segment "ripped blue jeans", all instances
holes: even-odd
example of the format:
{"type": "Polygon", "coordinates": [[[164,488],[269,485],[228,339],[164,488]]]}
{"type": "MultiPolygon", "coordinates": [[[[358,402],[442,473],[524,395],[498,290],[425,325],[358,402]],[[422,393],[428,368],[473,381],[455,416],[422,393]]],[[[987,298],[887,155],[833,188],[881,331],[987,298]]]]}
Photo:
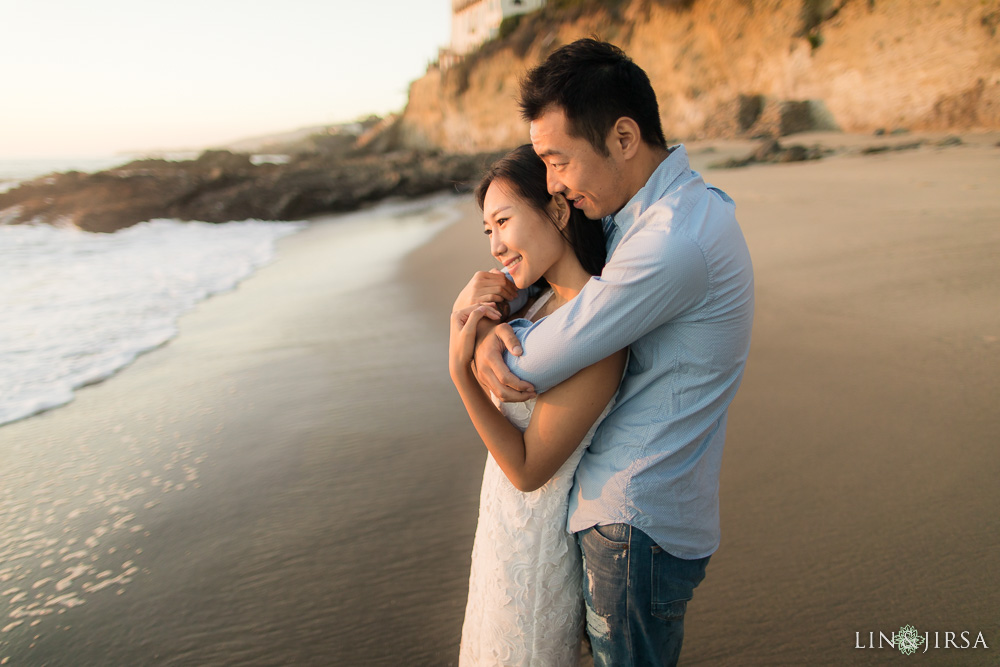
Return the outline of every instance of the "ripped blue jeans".
{"type": "Polygon", "coordinates": [[[592,527],[577,534],[584,561],[584,597],[586,604],[586,625],[592,648],[595,667],[627,667],[676,665],[683,639],[683,622],[687,603],[693,596],[693,591],[704,578],[709,557],[687,561],[667,553],[642,531],[627,524],[612,524],[592,527]]]}

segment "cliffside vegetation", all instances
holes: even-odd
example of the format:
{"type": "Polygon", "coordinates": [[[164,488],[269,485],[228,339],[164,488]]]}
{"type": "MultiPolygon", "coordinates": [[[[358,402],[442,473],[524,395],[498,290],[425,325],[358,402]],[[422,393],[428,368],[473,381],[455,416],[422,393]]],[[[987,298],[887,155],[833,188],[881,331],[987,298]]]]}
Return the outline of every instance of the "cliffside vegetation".
{"type": "Polygon", "coordinates": [[[630,0],[551,0],[543,10],[505,21],[497,38],[449,69],[433,68],[411,86],[409,102],[394,130],[396,146],[457,151],[498,150],[527,140],[526,126],[517,115],[516,100],[518,77],[557,47],[584,36],[595,36],[618,44],[647,72],[658,94],[665,131],[676,140],[703,137],[776,136],[817,128],[867,133],[876,129],[944,130],[1000,127],[1000,48],[995,32],[1000,21],[1000,0],[630,0]]]}

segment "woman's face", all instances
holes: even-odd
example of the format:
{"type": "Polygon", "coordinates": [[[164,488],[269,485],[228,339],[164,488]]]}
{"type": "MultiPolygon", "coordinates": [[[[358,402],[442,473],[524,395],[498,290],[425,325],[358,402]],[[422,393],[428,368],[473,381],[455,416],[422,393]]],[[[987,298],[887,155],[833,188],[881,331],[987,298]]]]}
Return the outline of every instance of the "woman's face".
{"type": "Polygon", "coordinates": [[[489,187],[484,199],[484,231],[489,238],[491,254],[502,263],[519,289],[533,284],[571,251],[569,244],[562,236],[548,214],[556,211],[555,202],[550,203],[551,211],[541,211],[523,200],[502,180],[494,180],[489,187]]]}

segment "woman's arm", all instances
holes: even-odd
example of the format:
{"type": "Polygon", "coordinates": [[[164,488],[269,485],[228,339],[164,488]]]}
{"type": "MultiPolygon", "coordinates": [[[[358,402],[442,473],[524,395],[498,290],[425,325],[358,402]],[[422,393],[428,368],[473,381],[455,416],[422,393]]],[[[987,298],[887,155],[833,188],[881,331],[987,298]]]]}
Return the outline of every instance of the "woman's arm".
{"type": "Polygon", "coordinates": [[[614,395],[621,378],[626,356],[622,350],[584,369],[540,396],[537,401],[529,425],[523,434],[500,413],[481,388],[470,368],[476,323],[489,312],[484,307],[472,307],[453,313],[449,361],[451,376],[478,433],[504,473],[516,488],[522,491],[532,491],[544,485],[573,452],[614,395]]]}

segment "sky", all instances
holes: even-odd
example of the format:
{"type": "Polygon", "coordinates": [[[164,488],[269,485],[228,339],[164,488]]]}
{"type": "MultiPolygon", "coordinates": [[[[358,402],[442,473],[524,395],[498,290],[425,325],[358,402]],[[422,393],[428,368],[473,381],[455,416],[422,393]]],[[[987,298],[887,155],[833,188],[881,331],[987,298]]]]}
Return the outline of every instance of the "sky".
{"type": "Polygon", "coordinates": [[[137,0],[0,0],[0,158],[99,156],[150,150],[196,149],[248,137],[352,120],[361,116],[403,110],[409,83],[420,77],[449,39],[451,0],[171,0],[162,3],[137,0]]]}

